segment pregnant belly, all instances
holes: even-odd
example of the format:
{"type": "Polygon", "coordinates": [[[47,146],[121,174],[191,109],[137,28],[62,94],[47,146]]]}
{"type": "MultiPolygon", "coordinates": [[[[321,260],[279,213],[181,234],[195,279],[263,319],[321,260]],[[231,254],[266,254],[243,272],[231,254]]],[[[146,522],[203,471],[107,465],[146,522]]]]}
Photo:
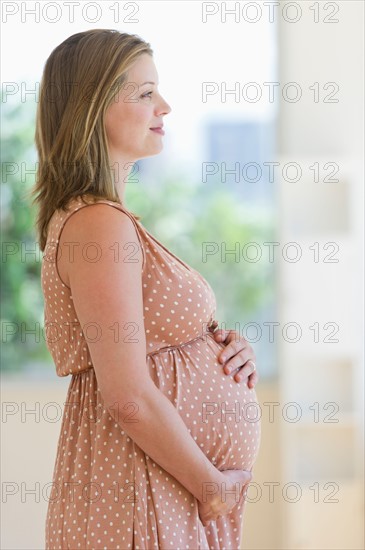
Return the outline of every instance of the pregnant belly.
{"type": "Polygon", "coordinates": [[[175,406],[194,439],[205,454],[219,470],[234,469],[251,470],[258,453],[261,436],[261,414],[255,390],[247,388],[247,380],[238,383],[233,379],[233,375],[226,375],[217,357],[224,345],[215,341],[212,335],[208,333],[206,337],[184,345],[147,356],[150,375],[157,387],[175,406]]]}

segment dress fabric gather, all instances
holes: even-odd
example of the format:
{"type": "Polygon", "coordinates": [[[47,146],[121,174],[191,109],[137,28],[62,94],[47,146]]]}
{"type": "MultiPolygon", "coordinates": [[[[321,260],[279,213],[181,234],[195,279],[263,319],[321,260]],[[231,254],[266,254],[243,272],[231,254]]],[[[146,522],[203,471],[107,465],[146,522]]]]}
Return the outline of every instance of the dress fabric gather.
{"type": "MultiPolygon", "coordinates": [[[[81,208],[92,207],[92,203],[85,204],[79,196],[69,202],[67,211],[57,209],[50,220],[47,243],[42,262],[41,279],[44,302],[44,320],[47,346],[53,358],[58,376],[71,376],[65,401],[48,504],[45,531],[46,549],[163,550],[198,550],[239,549],[242,536],[244,511],[247,503],[241,500],[228,514],[203,526],[198,513],[198,501],[183,485],[150,458],[128,435],[106,409],[98,385],[87,343],[74,306],[71,289],[60,279],[56,261],[60,236],[67,220],[81,208]]],[[[150,233],[134,215],[119,203],[100,199],[101,203],[117,209],[133,221],[142,251],[141,282],[143,289],[144,323],[148,372],[156,386],[172,402],[199,447],[219,470],[236,469],[252,470],[259,451],[261,433],[259,407],[255,391],[224,373],[218,355],[225,344],[214,341],[213,331],[216,326],[216,298],[211,286],[202,275],[170,251],[150,233]]],[[[132,404],[125,412],[132,418],[134,413],[132,404]]]]}

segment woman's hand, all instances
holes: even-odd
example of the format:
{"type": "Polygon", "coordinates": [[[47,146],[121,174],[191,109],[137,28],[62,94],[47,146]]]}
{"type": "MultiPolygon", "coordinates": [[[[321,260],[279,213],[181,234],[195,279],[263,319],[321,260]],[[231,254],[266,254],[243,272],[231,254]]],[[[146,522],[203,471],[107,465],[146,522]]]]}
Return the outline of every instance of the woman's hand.
{"type": "Polygon", "coordinates": [[[247,378],[249,379],[247,384],[250,389],[254,388],[259,379],[259,378],[256,368],[256,358],[252,348],[248,342],[242,337],[241,338],[237,331],[231,330],[218,329],[213,332],[214,337],[217,342],[221,342],[228,345],[222,350],[218,357],[222,364],[226,363],[224,366],[224,371],[226,374],[230,374],[236,370],[234,377],[237,382],[239,382],[247,378]]]}
{"type": "Polygon", "coordinates": [[[219,517],[227,514],[245,498],[247,487],[252,479],[252,475],[251,471],[241,470],[226,470],[221,472],[221,482],[217,484],[219,486],[214,488],[214,494],[205,495],[202,501],[198,501],[198,508],[199,516],[204,526],[208,526],[209,522],[214,521],[219,517]]]}

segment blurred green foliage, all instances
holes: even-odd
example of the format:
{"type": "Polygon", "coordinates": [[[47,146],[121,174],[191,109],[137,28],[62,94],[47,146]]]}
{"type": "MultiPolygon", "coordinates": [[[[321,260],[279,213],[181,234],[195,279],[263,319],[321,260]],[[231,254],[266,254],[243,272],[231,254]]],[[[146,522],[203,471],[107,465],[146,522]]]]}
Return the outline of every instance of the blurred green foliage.
{"type": "MultiPolygon", "coordinates": [[[[273,264],[264,261],[252,262],[244,261],[243,256],[236,263],[234,254],[222,255],[222,242],[231,251],[238,242],[240,253],[245,243],[254,242],[260,244],[273,238],[273,222],[269,211],[245,205],[230,194],[223,185],[210,186],[192,181],[182,174],[165,174],[152,184],[139,175],[138,182],[128,182],[126,193],[126,203],[129,209],[141,216],[141,222],[150,233],[184,261],[200,272],[207,280],[215,292],[217,303],[216,320],[226,323],[227,328],[235,328],[235,322],[244,323],[258,317],[273,300],[273,264]],[[203,246],[215,247],[216,252],[203,261],[203,246]]],[[[3,102],[1,213],[2,235],[2,285],[1,289],[2,357],[2,370],[9,372],[52,368],[52,359],[46,347],[44,335],[43,299],[40,275],[42,255],[36,242],[34,223],[36,214],[23,194],[34,185],[37,157],[34,144],[35,116],[36,104],[28,103],[12,105],[3,102]]]]}
{"type": "MultiPolygon", "coordinates": [[[[245,205],[227,191],[223,184],[210,186],[200,182],[189,182],[182,176],[173,175],[152,185],[128,183],[128,208],[141,216],[141,222],[149,232],[174,253],[204,276],[216,294],[217,306],[216,318],[232,328],[235,322],[243,323],[254,318],[256,313],[273,299],[273,264],[263,259],[259,261],[244,261],[256,257],[255,245],[251,249],[243,250],[246,243],[257,243],[263,248],[261,243],[272,240],[274,230],[272,215],[267,209],[245,205]],[[228,251],[238,250],[237,257],[228,251]]],[[[263,257],[268,258],[268,254],[263,253],[263,257]]]]}
{"type": "Polygon", "coordinates": [[[4,102],[2,106],[1,153],[2,178],[1,183],[2,270],[1,301],[2,347],[2,370],[15,372],[49,360],[49,354],[46,348],[42,329],[44,325],[43,312],[43,300],[40,284],[40,275],[41,255],[35,240],[34,224],[35,214],[31,209],[29,202],[24,200],[24,193],[33,185],[37,159],[34,145],[35,115],[36,105],[23,103],[15,104],[4,102]]]}

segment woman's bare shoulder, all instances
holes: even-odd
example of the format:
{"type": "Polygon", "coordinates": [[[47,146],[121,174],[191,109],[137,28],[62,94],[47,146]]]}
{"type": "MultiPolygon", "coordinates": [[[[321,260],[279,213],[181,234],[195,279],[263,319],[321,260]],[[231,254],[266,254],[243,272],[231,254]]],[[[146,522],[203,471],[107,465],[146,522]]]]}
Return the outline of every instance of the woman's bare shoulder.
{"type": "Polygon", "coordinates": [[[93,203],[93,204],[78,208],[67,219],[59,239],[59,247],[62,252],[57,260],[60,277],[66,285],[70,287],[70,275],[78,256],[93,255],[97,254],[106,259],[111,252],[123,260],[127,254],[131,255],[134,249],[134,261],[143,265],[143,255],[140,245],[140,239],[133,221],[124,211],[105,203],[93,203]]]}

